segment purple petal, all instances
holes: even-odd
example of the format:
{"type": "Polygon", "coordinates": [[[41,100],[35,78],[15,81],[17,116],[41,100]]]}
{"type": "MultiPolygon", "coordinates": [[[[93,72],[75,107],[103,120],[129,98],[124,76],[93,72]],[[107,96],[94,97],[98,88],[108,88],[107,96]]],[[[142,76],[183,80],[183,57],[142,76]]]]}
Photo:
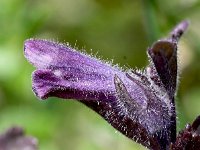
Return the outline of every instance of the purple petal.
{"type": "MultiPolygon", "coordinates": [[[[102,67],[108,69],[112,66],[95,58],[89,56],[83,53],[81,53],[66,45],[50,41],[37,39],[30,39],[25,41],[24,50],[25,57],[35,66],[39,69],[50,69],[68,67],[82,68],[82,67],[87,70],[84,71],[97,70],[102,67]]],[[[108,71],[110,70],[105,70],[108,71]]],[[[110,72],[105,72],[108,73],[110,72]]]]}
{"type": "Polygon", "coordinates": [[[137,100],[138,103],[144,104],[148,98],[144,99],[145,94],[143,93],[141,88],[137,86],[137,84],[131,81],[126,77],[126,73],[122,72],[119,68],[112,66],[88,55],[78,52],[70,47],[64,45],[49,41],[44,40],[30,39],[25,42],[24,52],[26,57],[32,64],[38,68],[33,74],[33,89],[36,95],[41,98],[44,99],[50,96],[54,96],[68,99],[70,98],[82,100],[94,100],[111,101],[115,99],[115,93],[114,76],[116,75],[120,77],[126,85],[127,89],[131,94],[132,98],[137,100]]]}

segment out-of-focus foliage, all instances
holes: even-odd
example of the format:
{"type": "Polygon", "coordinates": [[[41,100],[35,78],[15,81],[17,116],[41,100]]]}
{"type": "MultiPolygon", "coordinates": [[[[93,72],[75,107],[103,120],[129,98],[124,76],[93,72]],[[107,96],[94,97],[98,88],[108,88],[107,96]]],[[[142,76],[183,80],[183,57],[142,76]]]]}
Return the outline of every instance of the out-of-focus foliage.
{"type": "Polygon", "coordinates": [[[7,0],[1,0],[0,3],[0,104],[0,131],[3,132],[9,127],[16,125],[24,127],[28,133],[38,138],[39,144],[41,150],[58,150],[62,149],[77,150],[130,150],[134,149],[143,150],[144,148],[128,139],[119,133],[116,133],[114,129],[100,117],[91,110],[81,104],[74,101],[62,101],[55,98],[52,98],[47,101],[39,101],[33,94],[31,90],[31,72],[35,69],[23,58],[23,41],[28,38],[34,37],[39,38],[51,39],[62,42],[69,42],[72,46],[94,54],[108,60],[114,59],[114,63],[118,63],[122,66],[135,67],[141,68],[147,64],[146,49],[156,40],[167,35],[168,31],[177,23],[183,19],[189,19],[191,23],[189,30],[180,41],[179,48],[179,54],[181,75],[177,101],[179,121],[179,129],[183,128],[186,123],[192,121],[196,116],[200,114],[200,48],[200,2],[196,0],[161,1],[157,0],[148,1],[142,0],[135,1],[131,0],[117,0],[113,1],[103,0],[7,0]]]}

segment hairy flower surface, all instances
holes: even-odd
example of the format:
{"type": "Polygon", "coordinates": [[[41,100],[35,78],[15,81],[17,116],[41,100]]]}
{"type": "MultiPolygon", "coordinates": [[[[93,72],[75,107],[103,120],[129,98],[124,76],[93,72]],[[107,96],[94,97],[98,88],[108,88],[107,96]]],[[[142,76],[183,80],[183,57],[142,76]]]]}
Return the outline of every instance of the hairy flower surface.
{"type": "Polygon", "coordinates": [[[117,67],[83,53],[77,51],[71,47],[66,45],[46,40],[32,39],[25,41],[24,52],[26,59],[37,68],[33,73],[32,78],[33,86],[33,90],[38,98],[45,99],[51,96],[68,99],[76,99],[83,103],[98,113],[115,128],[128,137],[150,149],[159,150],[170,149],[170,144],[176,142],[176,114],[174,98],[176,93],[178,73],[177,56],[177,44],[179,39],[188,26],[188,21],[183,21],[175,27],[168,38],[159,40],[150,47],[147,52],[150,60],[148,65],[143,71],[127,70],[123,70],[117,67]]]}

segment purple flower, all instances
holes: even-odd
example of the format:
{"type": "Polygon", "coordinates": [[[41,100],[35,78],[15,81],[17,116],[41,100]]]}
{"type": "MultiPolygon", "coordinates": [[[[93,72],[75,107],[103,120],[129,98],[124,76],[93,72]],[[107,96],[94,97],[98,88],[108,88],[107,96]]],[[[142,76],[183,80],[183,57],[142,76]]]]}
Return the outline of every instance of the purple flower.
{"type": "Polygon", "coordinates": [[[13,128],[9,128],[5,133],[1,134],[0,135],[0,150],[38,150],[38,142],[36,138],[30,136],[26,136],[24,130],[22,128],[18,127],[11,127],[13,128]]]}
{"type": "Polygon", "coordinates": [[[33,90],[38,98],[45,99],[51,96],[68,99],[76,99],[83,103],[98,113],[115,128],[128,137],[150,149],[158,150],[161,149],[169,149],[171,143],[176,142],[176,115],[174,98],[176,93],[178,73],[177,58],[177,43],[179,39],[188,26],[188,21],[183,21],[172,31],[169,38],[159,40],[154,43],[152,47],[148,49],[149,63],[145,70],[140,71],[136,70],[124,70],[119,67],[77,51],[69,46],[46,40],[32,39],[25,41],[24,51],[25,57],[38,69],[32,74],[33,90]]]}

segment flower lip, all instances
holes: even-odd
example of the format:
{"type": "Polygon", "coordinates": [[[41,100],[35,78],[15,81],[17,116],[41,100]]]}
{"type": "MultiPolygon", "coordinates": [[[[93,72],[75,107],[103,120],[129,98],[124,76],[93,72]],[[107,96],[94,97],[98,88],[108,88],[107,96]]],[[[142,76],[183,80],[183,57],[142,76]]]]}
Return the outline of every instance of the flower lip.
{"type": "Polygon", "coordinates": [[[24,42],[24,54],[27,60],[37,68],[44,69],[49,67],[49,64],[54,60],[52,60],[53,58],[47,53],[44,52],[50,49],[50,48],[45,46],[43,43],[43,42],[51,44],[53,44],[46,40],[43,40],[29,39],[24,42]],[[36,41],[38,42],[35,42],[36,41]]]}
{"type": "Polygon", "coordinates": [[[26,40],[24,43],[24,54],[27,60],[37,68],[40,69],[54,69],[54,67],[67,67],[70,65],[76,67],[74,66],[81,68],[80,64],[81,65],[87,66],[87,70],[92,69],[104,68],[111,69],[117,71],[121,69],[116,66],[112,68],[111,64],[100,60],[94,57],[92,57],[82,52],[79,52],[74,49],[68,45],[67,45],[52,41],[40,39],[33,39],[33,38],[26,40]]]}

